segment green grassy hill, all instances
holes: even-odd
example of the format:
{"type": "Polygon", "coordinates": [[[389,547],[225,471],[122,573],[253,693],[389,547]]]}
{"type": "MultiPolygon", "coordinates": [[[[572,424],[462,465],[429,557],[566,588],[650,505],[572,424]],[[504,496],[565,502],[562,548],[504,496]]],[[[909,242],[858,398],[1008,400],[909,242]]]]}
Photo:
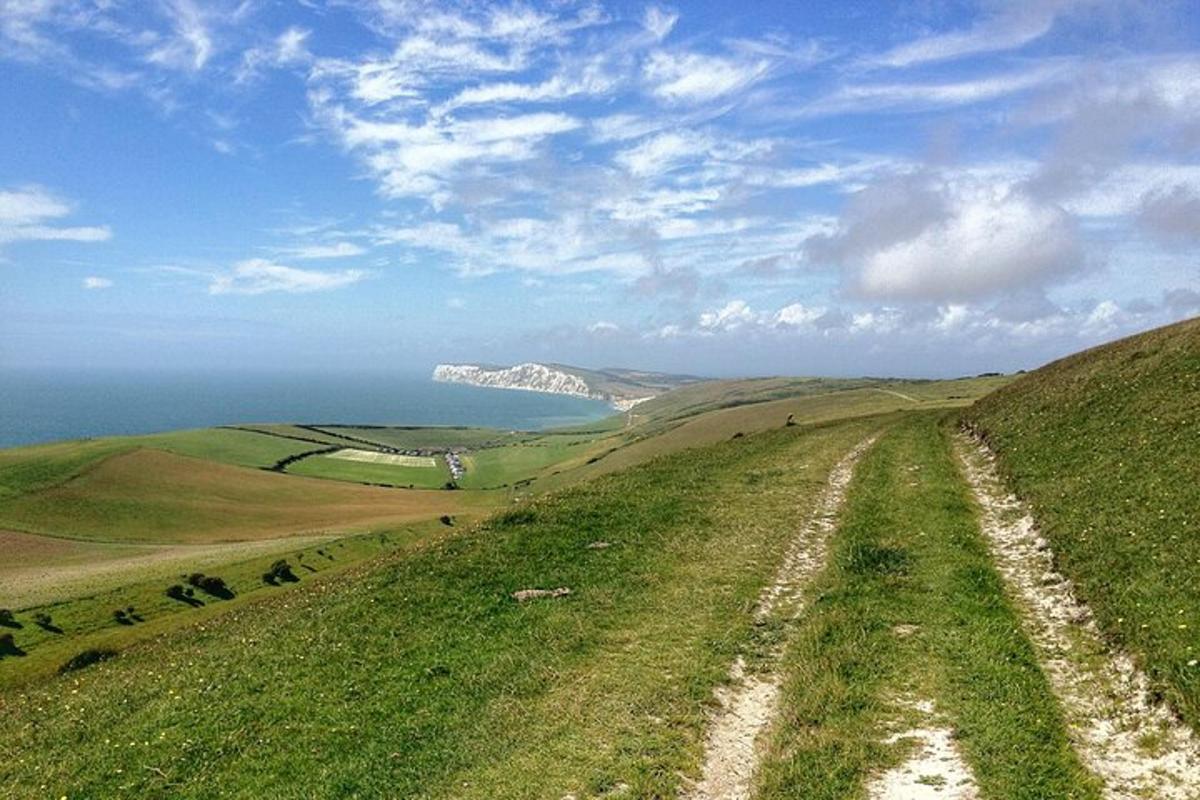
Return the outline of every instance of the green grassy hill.
{"type": "Polygon", "coordinates": [[[1065,572],[1090,603],[1105,634],[1137,655],[1155,685],[1193,725],[1200,723],[1200,320],[1191,320],[1073,355],[1029,374],[979,401],[965,416],[997,453],[1014,490],[1030,503],[1065,572]]]}
{"type": "MultiPolygon", "coordinates": [[[[988,437],[1013,488],[1029,500],[1061,563],[1111,639],[1136,656],[1159,691],[1193,723],[1200,659],[1196,480],[1198,323],[1188,323],[1080,354],[1020,378],[850,382],[779,379],[691,386],[595,429],[512,434],[455,430],[477,486],[517,482],[506,490],[423,492],[376,489],[402,498],[504,503],[491,518],[373,524],[370,533],[330,539],[191,545],[235,592],[192,608],[162,593],[181,568],[177,551],[76,592],[20,611],[0,663],[0,783],[14,796],[258,796],[286,782],[282,796],[672,798],[706,773],[706,738],[723,706],[713,699],[744,687],[730,667],[778,688],[777,713],[754,741],[761,758],[748,797],[868,797],[871,783],[913,762],[913,727],[942,730],[981,800],[1100,798],[1115,790],[1080,731],[1091,723],[1050,662],[1061,655],[1043,636],[999,553],[971,453],[956,429],[964,417],[988,437]],[[761,615],[760,600],[799,541],[813,566],[792,600],[761,615]],[[844,484],[844,503],[829,513],[825,551],[808,525],[848,452],[873,439],[844,484]],[[86,648],[113,653],[112,659],[54,676],[59,667],[86,648]],[[274,586],[262,574],[279,557],[287,557],[300,581],[274,586]],[[135,625],[114,623],[112,610],[129,604],[145,617],[135,625]],[[566,595],[520,602],[519,589],[561,589],[566,595]],[[36,624],[36,613],[52,613],[59,633],[36,624]]],[[[9,455],[7,466],[26,483],[0,509],[28,509],[31,497],[79,497],[38,507],[41,518],[65,525],[72,514],[148,493],[148,514],[166,497],[205,505],[208,492],[230,497],[232,482],[170,484],[171,463],[238,479],[245,526],[331,491],[367,488],[237,466],[123,442],[46,447],[43,468],[9,455]]],[[[1179,724],[1122,716],[1133,736],[1117,762],[1124,771],[1177,750],[1179,724]]],[[[0,530],[0,543],[92,568],[113,562],[91,542],[76,550],[0,530]]],[[[217,459],[251,459],[259,440],[184,432],[169,443],[217,459]]],[[[318,435],[351,434],[393,443],[436,442],[429,430],[318,426],[318,435]]],[[[1072,664],[1107,664],[1111,656],[1092,630],[1070,627],[1072,664]]],[[[1188,784],[1169,763],[1166,771],[1129,780],[1129,796],[1174,797],[1149,787],[1188,784]]],[[[1115,708],[1125,688],[1086,675],[1087,708],[1115,708]]],[[[908,775],[921,790],[944,788],[943,759],[908,775]]],[[[312,427],[270,426],[288,448],[312,427]]],[[[53,588],[44,581],[24,588],[43,600],[53,588]]]]}

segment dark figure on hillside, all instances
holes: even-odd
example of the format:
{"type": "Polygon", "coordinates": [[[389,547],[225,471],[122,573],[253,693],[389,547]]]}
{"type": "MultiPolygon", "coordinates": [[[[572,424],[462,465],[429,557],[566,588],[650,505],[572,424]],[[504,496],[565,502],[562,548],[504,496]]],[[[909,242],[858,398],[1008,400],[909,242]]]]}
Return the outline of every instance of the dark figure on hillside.
{"type": "Polygon", "coordinates": [[[794,414],[789,414],[786,421],[785,426],[788,427],[795,426],[796,424],[794,414]]]}

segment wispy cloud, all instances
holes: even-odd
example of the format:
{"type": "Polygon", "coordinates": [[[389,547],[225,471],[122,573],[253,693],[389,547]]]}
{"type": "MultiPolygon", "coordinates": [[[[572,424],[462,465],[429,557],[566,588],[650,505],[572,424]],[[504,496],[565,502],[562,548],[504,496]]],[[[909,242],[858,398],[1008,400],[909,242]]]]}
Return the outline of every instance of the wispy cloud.
{"type": "Polygon", "coordinates": [[[760,58],[745,58],[741,59],[690,52],[671,52],[661,51],[652,54],[644,66],[644,76],[653,95],[670,102],[708,102],[748,87],[768,74],[770,61],[760,58]]]}
{"type": "Polygon", "coordinates": [[[813,116],[854,113],[861,114],[890,109],[913,110],[959,106],[996,100],[1063,80],[1072,75],[1069,65],[1048,64],[1023,70],[966,80],[946,82],[867,83],[845,86],[824,97],[817,99],[800,110],[800,115],[813,116]]]}
{"type": "Polygon", "coordinates": [[[111,279],[95,276],[89,276],[84,278],[82,285],[84,289],[91,290],[100,290],[110,288],[115,284],[111,279]]]}
{"type": "Polygon", "coordinates": [[[111,230],[106,226],[64,226],[50,223],[72,214],[73,209],[69,203],[40,186],[31,185],[7,189],[0,189],[0,244],[21,241],[54,241],[99,242],[111,238],[111,230]]]}
{"type": "Polygon", "coordinates": [[[282,256],[306,260],[345,258],[359,256],[366,253],[368,249],[352,242],[341,241],[337,242],[310,244],[281,248],[276,251],[282,256]]]}
{"type": "Polygon", "coordinates": [[[277,264],[268,260],[255,258],[239,262],[226,272],[213,275],[207,291],[214,295],[230,294],[245,295],[257,295],[276,292],[297,294],[326,291],[343,287],[357,282],[366,277],[367,272],[357,269],[334,271],[308,270],[277,264]]]}
{"type": "Polygon", "coordinates": [[[899,45],[884,53],[866,60],[869,65],[899,68],[1018,48],[1045,36],[1051,29],[1057,17],[1072,8],[1087,4],[1087,0],[1048,0],[1036,2],[1000,4],[997,11],[967,29],[925,36],[899,45]]]}

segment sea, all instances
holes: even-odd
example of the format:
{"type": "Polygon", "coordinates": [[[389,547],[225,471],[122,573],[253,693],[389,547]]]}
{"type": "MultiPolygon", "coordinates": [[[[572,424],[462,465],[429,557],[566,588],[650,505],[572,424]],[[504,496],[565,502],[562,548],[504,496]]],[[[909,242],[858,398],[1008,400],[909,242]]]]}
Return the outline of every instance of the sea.
{"type": "Polygon", "coordinates": [[[492,427],[511,430],[533,430],[585,424],[617,413],[603,402],[568,396],[437,383],[420,374],[239,373],[227,372],[181,373],[131,371],[66,371],[0,369],[0,448],[63,440],[149,433],[188,428],[271,422],[292,422],[308,424],[447,425],[492,427]]]}

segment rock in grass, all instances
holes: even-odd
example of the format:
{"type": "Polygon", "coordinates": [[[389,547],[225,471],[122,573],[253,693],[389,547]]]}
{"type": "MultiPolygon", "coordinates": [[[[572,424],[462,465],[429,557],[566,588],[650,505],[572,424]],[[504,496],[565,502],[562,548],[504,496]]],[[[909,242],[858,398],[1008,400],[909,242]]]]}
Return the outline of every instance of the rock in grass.
{"type": "Polygon", "coordinates": [[[561,587],[553,589],[539,589],[535,588],[518,590],[512,593],[512,597],[519,602],[524,602],[535,599],[546,598],[560,598],[571,594],[571,589],[566,587],[561,587]]]}

